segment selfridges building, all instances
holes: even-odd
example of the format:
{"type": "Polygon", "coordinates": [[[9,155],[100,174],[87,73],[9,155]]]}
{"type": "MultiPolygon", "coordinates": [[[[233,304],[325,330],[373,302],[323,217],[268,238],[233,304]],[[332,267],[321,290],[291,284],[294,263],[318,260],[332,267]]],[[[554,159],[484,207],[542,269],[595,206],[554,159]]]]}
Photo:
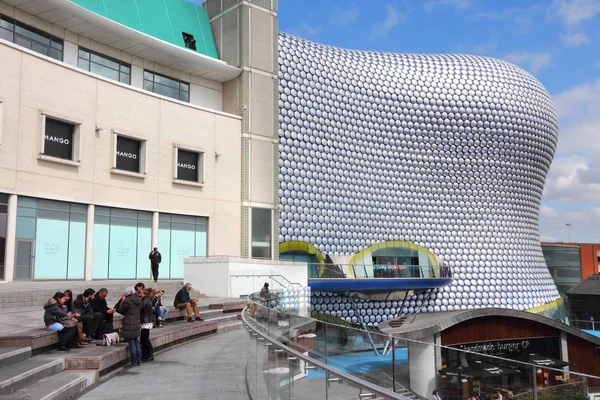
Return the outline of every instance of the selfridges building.
{"type": "Polygon", "coordinates": [[[498,307],[528,310],[557,300],[559,295],[544,260],[539,242],[538,215],[545,178],[552,161],[558,138],[558,123],[552,100],[543,86],[530,74],[507,62],[480,56],[399,54],[348,50],[322,45],[281,33],[279,39],[280,243],[307,242],[337,262],[382,242],[410,242],[428,249],[453,270],[454,282],[431,296],[421,311],[441,311],[480,307],[498,307]]]}

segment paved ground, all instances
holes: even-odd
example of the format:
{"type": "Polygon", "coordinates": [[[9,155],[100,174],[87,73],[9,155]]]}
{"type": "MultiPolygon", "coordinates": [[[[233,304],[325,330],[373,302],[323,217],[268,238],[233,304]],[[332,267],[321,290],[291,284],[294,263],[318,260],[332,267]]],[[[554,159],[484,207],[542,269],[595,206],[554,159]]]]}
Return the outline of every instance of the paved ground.
{"type": "Polygon", "coordinates": [[[137,368],[121,371],[80,398],[86,400],[105,400],[131,398],[138,400],[151,399],[171,399],[186,400],[191,399],[248,400],[245,378],[247,335],[246,330],[239,330],[198,340],[157,354],[154,361],[137,368]]]}

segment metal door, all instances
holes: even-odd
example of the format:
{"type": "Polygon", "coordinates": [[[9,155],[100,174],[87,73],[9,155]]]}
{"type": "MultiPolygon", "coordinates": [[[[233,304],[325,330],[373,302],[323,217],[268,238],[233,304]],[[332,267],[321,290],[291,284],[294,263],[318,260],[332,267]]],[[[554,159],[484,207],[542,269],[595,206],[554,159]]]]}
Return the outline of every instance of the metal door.
{"type": "Polygon", "coordinates": [[[33,280],[34,258],[35,247],[33,240],[16,240],[16,259],[14,273],[14,280],[33,280]]]}

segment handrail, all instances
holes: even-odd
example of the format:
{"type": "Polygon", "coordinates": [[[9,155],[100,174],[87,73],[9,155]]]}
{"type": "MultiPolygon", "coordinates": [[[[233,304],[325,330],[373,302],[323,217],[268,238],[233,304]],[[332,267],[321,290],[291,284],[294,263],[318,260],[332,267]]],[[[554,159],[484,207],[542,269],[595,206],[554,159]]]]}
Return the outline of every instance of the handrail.
{"type": "Polygon", "coordinates": [[[298,287],[302,288],[302,285],[299,283],[291,282],[284,276],[280,274],[276,274],[270,273],[272,274],[231,274],[230,277],[267,277],[272,279],[276,282],[282,286],[284,286],[282,283],[272,278],[274,277],[278,277],[283,279],[288,284],[287,288],[298,286],[298,287]]]}
{"type": "Polygon", "coordinates": [[[246,306],[242,312],[242,320],[246,326],[253,330],[255,334],[256,334],[269,342],[273,345],[287,353],[292,355],[330,374],[352,383],[360,389],[367,390],[374,394],[393,400],[413,400],[409,398],[402,396],[387,389],[383,388],[364,380],[353,376],[344,372],[339,371],[320,361],[312,358],[269,337],[256,328],[247,320],[246,316],[248,309],[246,306]]]}

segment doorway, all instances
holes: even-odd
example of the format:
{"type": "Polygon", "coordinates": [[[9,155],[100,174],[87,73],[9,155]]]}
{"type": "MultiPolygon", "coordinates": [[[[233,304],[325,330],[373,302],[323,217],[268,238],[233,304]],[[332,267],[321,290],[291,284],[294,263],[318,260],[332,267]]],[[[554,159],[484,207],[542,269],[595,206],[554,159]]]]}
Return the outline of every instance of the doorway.
{"type": "Polygon", "coordinates": [[[14,280],[32,280],[33,276],[35,253],[35,246],[33,240],[16,240],[16,256],[14,274],[14,280]]]}

